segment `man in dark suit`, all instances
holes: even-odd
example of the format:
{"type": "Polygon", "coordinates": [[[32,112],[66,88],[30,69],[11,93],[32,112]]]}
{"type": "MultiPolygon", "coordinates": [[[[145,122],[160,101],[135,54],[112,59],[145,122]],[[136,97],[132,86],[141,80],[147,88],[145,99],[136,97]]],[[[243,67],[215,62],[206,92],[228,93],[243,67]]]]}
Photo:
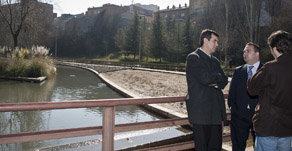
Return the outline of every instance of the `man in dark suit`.
{"type": "Polygon", "coordinates": [[[250,42],[251,43],[247,43],[243,51],[243,57],[246,64],[240,66],[235,68],[231,82],[229,90],[228,101],[228,105],[231,110],[231,121],[230,126],[231,130],[232,150],[235,151],[244,151],[246,147],[246,142],[248,138],[250,131],[253,137],[253,141],[255,141],[255,133],[253,129],[252,118],[254,114],[255,107],[258,102],[258,98],[250,96],[247,91],[247,79],[255,73],[262,65],[259,60],[260,50],[259,46],[255,44],[250,42]]]}
{"type": "Polygon", "coordinates": [[[226,122],[226,112],[223,93],[222,94],[222,90],[228,82],[228,78],[224,73],[217,58],[212,55],[215,51],[218,45],[219,35],[213,30],[206,29],[201,32],[200,41],[200,47],[191,53],[187,56],[186,69],[186,76],[188,88],[188,93],[186,97],[186,103],[188,115],[188,119],[193,126],[194,138],[196,151],[207,151],[212,150],[221,151],[222,145],[222,125],[225,120],[226,122]]]}

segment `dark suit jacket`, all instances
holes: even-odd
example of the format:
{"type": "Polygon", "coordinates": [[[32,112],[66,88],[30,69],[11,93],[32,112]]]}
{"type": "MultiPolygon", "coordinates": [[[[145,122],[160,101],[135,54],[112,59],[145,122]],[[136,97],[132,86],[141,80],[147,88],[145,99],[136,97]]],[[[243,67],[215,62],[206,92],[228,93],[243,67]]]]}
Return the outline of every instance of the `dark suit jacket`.
{"type": "MultiPolygon", "coordinates": [[[[248,77],[247,70],[247,65],[245,64],[236,68],[235,68],[232,79],[230,85],[228,97],[228,103],[229,109],[231,106],[231,110],[232,118],[236,118],[248,120],[250,123],[252,118],[254,114],[255,106],[257,105],[258,101],[258,97],[254,96],[250,96],[247,91],[247,81],[248,77]],[[249,103],[250,108],[248,111],[247,107],[249,103]]],[[[262,65],[261,62],[257,70],[261,68],[263,66],[262,65]]]]}
{"type": "Polygon", "coordinates": [[[215,124],[216,125],[221,125],[222,121],[226,121],[226,110],[224,101],[224,97],[221,89],[225,87],[228,82],[227,76],[224,73],[217,58],[213,56],[211,58],[201,50],[198,49],[193,52],[189,54],[187,58],[186,69],[186,74],[188,89],[188,94],[186,98],[186,103],[188,114],[188,118],[190,123],[194,124],[211,125],[215,124]],[[216,84],[217,88],[209,85],[216,84]]]}

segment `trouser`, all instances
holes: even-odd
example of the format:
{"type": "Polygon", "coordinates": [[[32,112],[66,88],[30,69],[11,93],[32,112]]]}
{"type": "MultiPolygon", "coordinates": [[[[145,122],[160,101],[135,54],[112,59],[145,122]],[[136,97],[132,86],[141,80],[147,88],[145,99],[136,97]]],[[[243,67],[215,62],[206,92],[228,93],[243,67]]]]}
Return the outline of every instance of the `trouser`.
{"type": "Polygon", "coordinates": [[[222,125],[205,125],[193,124],[193,130],[195,146],[195,151],[221,151],[222,147],[222,125]]]}
{"type": "Polygon", "coordinates": [[[245,151],[246,146],[246,142],[249,136],[250,130],[253,137],[253,142],[255,142],[255,133],[253,129],[253,126],[252,121],[250,121],[246,119],[241,119],[232,117],[231,119],[230,128],[231,132],[232,148],[233,151],[245,151]]]}
{"type": "Polygon", "coordinates": [[[292,151],[292,137],[281,137],[265,136],[261,136],[257,134],[256,139],[255,147],[255,151],[292,151]]]}

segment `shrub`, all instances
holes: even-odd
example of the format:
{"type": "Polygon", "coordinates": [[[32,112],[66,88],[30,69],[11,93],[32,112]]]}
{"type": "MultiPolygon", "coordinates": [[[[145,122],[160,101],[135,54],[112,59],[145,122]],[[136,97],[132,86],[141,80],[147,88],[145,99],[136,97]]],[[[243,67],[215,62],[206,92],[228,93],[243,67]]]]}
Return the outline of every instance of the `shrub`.
{"type": "Polygon", "coordinates": [[[6,62],[2,61],[2,63],[0,60],[0,71],[1,75],[13,77],[34,77],[45,76],[49,78],[55,75],[56,71],[55,65],[53,59],[46,55],[48,55],[49,50],[44,47],[35,46],[31,49],[25,49],[21,48],[21,49],[17,48],[13,50],[12,57],[6,62]]]}
{"type": "Polygon", "coordinates": [[[25,76],[28,77],[34,77],[34,78],[42,76],[42,68],[40,64],[32,62],[33,63],[29,63],[31,64],[26,68],[25,72],[25,76]]]}
{"type": "Polygon", "coordinates": [[[31,65],[29,71],[33,73],[30,74],[37,76],[35,75],[42,76],[51,77],[55,75],[56,73],[56,69],[54,63],[54,61],[48,57],[37,57],[39,58],[34,58],[31,63],[31,65]]]}
{"type": "Polygon", "coordinates": [[[25,76],[25,72],[26,68],[27,65],[25,61],[21,59],[12,59],[8,64],[7,70],[7,74],[4,75],[8,76],[13,77],[25,76]]]}
{"type": "Polygon", "coordinates": [[[28,59],[32,56],[31,55],[28,49],[21,49],[17,52],[16,56],[17,54],[17,58],[22,59],[28,59]]]}
{"type": "Polygon", "coordinates": [[[8,63],[6,62],[0,62],[0,75],[3,76],[4,76],[5,72],[6,74],[8,63]]]}
{"type": "Polygon", "coordinates": [[[49,52],[49,49],[46,48],[42,46],[33,46],[31,49],[33,56],[39,57],[40,56],[44,56],[42,57],[48,56],[49,52]]]}

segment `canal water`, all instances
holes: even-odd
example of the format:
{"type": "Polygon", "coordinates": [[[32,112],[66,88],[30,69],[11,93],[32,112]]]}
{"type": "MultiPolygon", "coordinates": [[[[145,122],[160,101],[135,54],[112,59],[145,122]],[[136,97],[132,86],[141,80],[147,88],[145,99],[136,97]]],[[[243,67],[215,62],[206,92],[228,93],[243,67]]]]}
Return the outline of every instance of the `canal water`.
{"type": "MultiPolygon", "coordinates": [[[[123,97],[111,89],[94,74],[92,72],[78,68],[62,66],[58,66],[56,77],[39,84],[15,81],[10,81],[0,80],[0,103],[40,102],[76,101],[81,100],[108,99],[113,98],[121,98],[123,97]]],[[[95,126],[102,126],[102,108],[96,108],[86,108],[74,109],[56,110],[36,111],[14,112],[8,112],[0,113],[0,133],[3,134],[23,132],[40,131],[73,128],[95,126]]],[[[74,138],[51,140],[25,143],[5,144],[0,146],[0,151],[27,151],[66,150],[101,150],[101,135],[74,138]]],[[[163,128],[148,130],[119,133],[115,133],[115,150],[146,143],[156,141],[181,135],[185,133],[173,127],[169,128],[163,128]]],[[[161,117],[154,115],[138,106],[122,106],[116,108],[115,117],[115,124],[130,123],[157,120],[161,119],[161,117]]]]}

